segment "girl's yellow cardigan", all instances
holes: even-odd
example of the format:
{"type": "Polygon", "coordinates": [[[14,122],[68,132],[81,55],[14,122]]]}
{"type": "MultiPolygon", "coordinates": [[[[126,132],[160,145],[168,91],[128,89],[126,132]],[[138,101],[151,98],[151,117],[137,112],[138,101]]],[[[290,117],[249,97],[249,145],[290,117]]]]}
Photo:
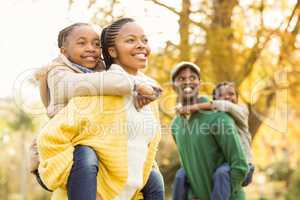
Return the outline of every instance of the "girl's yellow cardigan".
{"type": "MultiPolygon", "coordinates": [[[[74,146],[80,144],[90,146],[95,150],[99,157],[99,170],[97,178],[97,193],[105,200],[111,200],[120,194],[125,185],[127,180],[128,170],[127,143],[128,139],[127,130],[127,119],[125,103],[125,97],[109,96],[98,96],[96,97],[78,97],[71,100],[68,105],[64,108],[44,126],[39,135],[37,140],[40,159],[39,172],[42,179],[48,188],[55,191],[51,199],[59,200],[63,200],[67,199],[66,192],[66,186],[68,178],[73,162],[73,156],[74,146]]],[[[143,185],[147,182],[151,170],[155,162],[155,157],[161,134],[159,130],[149,144],[147,156],[144,166],[144,170],[143,185]]],[[[151,104],[151,108],[158,121],[158,107],[155,102],[151,104]]],[[[142,198],[141,194],[138,190],[133,199],[137,200],[142,198]]]]}

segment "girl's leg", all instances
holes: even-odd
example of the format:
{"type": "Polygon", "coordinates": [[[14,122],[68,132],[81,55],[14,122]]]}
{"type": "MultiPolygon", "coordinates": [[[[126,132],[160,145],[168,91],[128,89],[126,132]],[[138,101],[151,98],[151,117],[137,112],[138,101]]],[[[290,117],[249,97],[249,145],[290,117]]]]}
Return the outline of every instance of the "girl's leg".
{"type": "Polygon", "coordinates": [[[142,190],[141,191],[143,194],[144,200],[164,200],[164,184],[162,176],[158,170],[153,169],[150,173],[150,175],[146,184],[142,190]]]}
{"type": "Polygon", "coordinates": [[[173,191],[172,198],[174,200],[186,200],[187,198],[187,193],[188,189],[187,178],[185,172],[183,168],[180,168],[176,173],[175,179],[173,187],[173,191]]]}
{"type": "Polygon", "coordinates": [[[67,185],[68,197],[69,200],[96,200],[97,182],[96,178],[98,171],[98,158],[94,150],[90,146],[76,145],[74,152],[74,162],[69,176],[67,185]]]}
{"type": "Polygon", "coordinates": [[[229,200],[231,192],[230,173],[230,166],[226,163],[217,168],[217,169],[213,175],[213,188],[211,196],[211,200],[229,200]]]}

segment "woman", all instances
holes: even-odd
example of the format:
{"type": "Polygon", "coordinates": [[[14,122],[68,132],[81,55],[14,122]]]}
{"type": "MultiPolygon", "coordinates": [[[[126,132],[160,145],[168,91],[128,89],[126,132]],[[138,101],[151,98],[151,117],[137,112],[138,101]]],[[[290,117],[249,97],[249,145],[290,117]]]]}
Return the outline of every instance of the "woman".
{"type": "MultiPolygon", "coordinates": [[[[66,199],[65,189],[73,161],[73,155],[74,147],[78,145],[84,145],[92,147],[98,156],[100,164],[97,179],[97,194],[103,199],[140,199],[141,195],[140,190],[144,195],[144,199],[164,199],[164,193],[163,183],[160,174],[152,167],[155,163],[155,156],[160,137],[158,113],[157,105],[153,103],[137,111],[132,101],[132,96],[119,97],[105,96],[101,97],[76,97],[44,127],[38,138],[38,148],[41,159],[39,170],[42,179],[48,188],[55,190],[54,199],[66,199]],[[149,181],[149,175],[152,181],[149,181]]],[[[154,85],[154,81],[140,72],[139,70],[145,67],[150,51],[143,29],[131,19],[125,18],[113,23],[104,29],[101,35],[101,45],[104,59],[107,69],[118,70],[127,74],[130,79],[137,83],[142,82],[147,82],[154,85]]]]}
{"type": "MultiPolygon", "coordinates": [[[[104,71],[104,66],[100,58],[101,54],[100,41],[100,36],[91,24],[83,23],[75,23],[61,30],[58,35],[58,46],[60,51],[60,55],[45,67],[41,68],[35,75],[40,84],[40,93],[48,115],[51,118],[67,105],[68,101],[73,97],[79,96],[112,95],[131,95],[134,91],[139,94],[134,97],[138,107],[141,107],[150,101],[140,96],[149,95],[146,91],[153,91],[152,87],[144,84],[137,84],[133,87],[134,84],[128,79],[126,74],[114,70],[104,71]]],[[[69,177],[67,187],[69,200],[84,199],[90,199],[94,200],[96,197],[96,190],[97,184],[96,179],[98,171],[98,160],[97,156],[91,147],[83,145],[77,145],[74,150],[73,157],[74,162],[69,177]]],[[[30,171],[35,174],[39,183],[47,189],[39,178],[39,173],[37,169],[39,162],[35,141],[31,148],[31,163],[30,171]]]]}

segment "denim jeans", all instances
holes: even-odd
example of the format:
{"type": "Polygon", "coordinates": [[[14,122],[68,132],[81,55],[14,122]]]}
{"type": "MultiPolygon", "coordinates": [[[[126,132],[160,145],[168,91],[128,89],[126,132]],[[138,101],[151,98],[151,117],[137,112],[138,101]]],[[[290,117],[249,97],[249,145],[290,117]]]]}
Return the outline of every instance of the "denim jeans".
{"type": "MultiPolygon", "coordinates": [[[[230,166],[226,163],[225,163],[220,166],[217,169],[213,175],[213,189],[211,195],[211,200],[229,200],[231,192],[230,175],[230,166]]],[[[183,168],[180,168],[177,172],[175,178],[173,192],[173,200],[187,200],[188,182],[186,176],[186,175],[183,168]]],[[[249,163],[249,170],[242,184],[242,186],[246,186],[250,184],[252,181],[253,174],[255,169],[253,165],[249,163]]]]}
{"type": "Polygon", "coordinates": [[[98,171],[98,159],[97,155],[93,149],[89,146],[77,145],[75,148],[73,155],[73,160],[74,162],[69,176],[67,185],[68,197],[69,200],[96,200],[97,182],[96,178],[98,171]]]}
{"type": "MultiPolygon", "coordinates": [[[[97,185],[97,181],[96,179],[98,171],[98,158],[95,152],[92,148],[88,146],[79,145],[75,147],[74,154],[74,162],[70,174],[67,187],[69,200],[96,200],[97,185]]],[[[164,200],[164,185],[162,177],[160,173],[156,170],[152,170],[150,173],[149,178],[146,184],[142,190],[143,195],[145,200],[164,200]]]]}
{"type": "Polygon", "coordinates": [[[213,189],[211,195],[211,200],[229,200],[231,193],[230,173],[230,166],[226,163],[224,164],[223,164],[217,168],[213,175],[213,189]]]}
{"type": "Polygon", "coordinates": [[[147,182],[143,189],[141,191],[143,194],[144,200],[164,200],[164,184],[162,176],[158,170],[152,169],[152,171],[151,171],[147,182]]]}
{"type": "Polygon", "coordinates": [[[185,172],[183,168],[181,168],[176,172],[175,179],[173,187],[172,199],[175,200],[185,200],[187,199],[187,195],[188,187],[187,178],[185,172]]]}
{"type": "MultiPolygon", "coordinates": [[[[231,191],[230,174],[230,166],[227,164],[229,163],[224,163],[224,164],[219,167],[218,167],[213,176],[214,185],[211,197],[211,200],[229,200],[230,198],[231,191]]],[[[254,167],[250,162],[248,165],[248,172],[242,184],[243,188],[244,187],[248,185],[252,182],[252,179],[255,168],[254,167]]]]}

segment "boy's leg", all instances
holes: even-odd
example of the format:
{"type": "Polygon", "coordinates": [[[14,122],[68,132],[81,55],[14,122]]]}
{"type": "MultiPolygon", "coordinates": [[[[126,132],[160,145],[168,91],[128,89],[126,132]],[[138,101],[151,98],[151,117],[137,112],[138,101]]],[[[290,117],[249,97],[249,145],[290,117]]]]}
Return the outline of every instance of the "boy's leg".
{"type": "Polygon", "coordinates": [[[76,145],[74,152],[74,159],[73,157],[74,162],[69,176],[67,185],[68,199],[71,200],[96,200],[97,183],[97,179],[96,181],[98,170],[98,158],[94,150],[90,146],[76,145]]]}
{"type": "Polygon", "coordinates": [[[174,200],[185,200],[187,199],[187,195],[188,187],[187,180],[185,172],[183,168],[180,168],[176,173],[175,179],[173,187],[173,191],[172,198],[174,200]]]}
{"type": "Polygon", "coordinates": [[[153,171],[151,171],[147,182],[143,189],[141,191],[143,194],[144,200],[164,200],[164,185],[163,178],[159,171],[154,169],[151,170],[153,171]]]}
{"type": "Polygon", "coordinates": [[[248,165],[249,169],[249,170],[242,184],[243,187],[245,187],[249,185],[252,181],[253,175],[255,168],[251,163],[248,165]]]}
{"type": "Polygon", "coordinates": [[[211,196],[211,200],[229,200],[231,192],[230,175],[230,166],[226,163],[224,164],[223,164],[219,167],[217,169],[213,175],[213,188],[211,196]]]}

